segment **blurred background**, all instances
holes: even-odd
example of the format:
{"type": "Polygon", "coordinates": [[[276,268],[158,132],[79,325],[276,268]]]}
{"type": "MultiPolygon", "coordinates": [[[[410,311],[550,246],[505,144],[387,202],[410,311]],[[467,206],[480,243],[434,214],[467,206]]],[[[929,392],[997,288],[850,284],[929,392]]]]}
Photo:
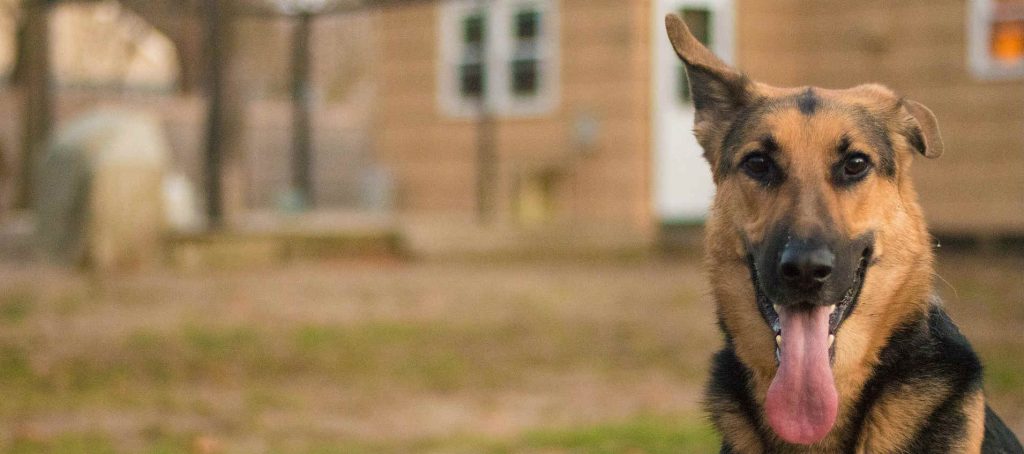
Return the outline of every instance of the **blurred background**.
{"type": "Polygon", "coordinates": [[[1022,0],[910,0],[906,1],[770,0],[0,0],[0,396],[0,453],[634,453],[717,452],[717,439],[699,408],[710,354],[721,345],[700,261],[701,231],[714,187],[690,129],[694,113],[685,75],[664,36],[662,17],[676,11],[714,51],[758,80],[781,86],[816,85],[835,89],[877,81],[929,106],[938,116],[948,151],[940,161],[915,161],[916,186],[937,243],[937,291],[985,361],[989,402],[1018,434],[1024,434],[1024,8],[1022,0]]]}

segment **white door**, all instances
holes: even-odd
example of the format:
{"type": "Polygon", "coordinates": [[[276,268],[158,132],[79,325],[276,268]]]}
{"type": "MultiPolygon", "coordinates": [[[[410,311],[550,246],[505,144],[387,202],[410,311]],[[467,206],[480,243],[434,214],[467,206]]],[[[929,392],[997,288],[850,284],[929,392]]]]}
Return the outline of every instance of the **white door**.
{"type": "Polygon", "coordinates": [[[664,16],[671,12],[681,15],[697,38],[702,40],[724,61],[731,64],[733,59],[734,33],[732,0],[656,0],[654,4],[653,37],[653,132],[654,198],[655,210],[662,223],[699,222],[706,217],[714,192],[710,168],[702,156],[702,150],[693,135],[694,110],[682,65],[672,48],[665,31],[664,16]]]}

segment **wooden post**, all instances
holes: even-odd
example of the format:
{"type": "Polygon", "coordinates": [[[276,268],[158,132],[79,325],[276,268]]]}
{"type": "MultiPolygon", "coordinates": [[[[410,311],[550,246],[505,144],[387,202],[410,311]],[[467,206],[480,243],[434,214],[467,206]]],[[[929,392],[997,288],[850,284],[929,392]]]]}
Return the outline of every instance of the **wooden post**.
{"type": "Polygon", "coordinates": [[[294,29],[292,55],[292,95],[293,107],[292,136],[293,140],[292,177],[292,188],[299,195],[303,207],[311,207],[314,203],[314,196],[312,176],[311,111],[312,98],[310,79],[310,45],[311,25],[313,16],[309,13],[301,13],[297,18],[294,29]]]}
{"type": "Polygon", "coordinates": [[[486,98],[486,89],[481,94],[478,106],[477,127],[477,179],[476,183],[478,223],[483,224],[488,224],[493,220],[495,204],[495,190],[498,166],[496,149],[495,130],[495,121],[486,98]]]}
{"type": "MultiPolygon", "coordinates": [[[[495,205],[495,192],[498,174],[498,158],[496,150],[496,124],[489,99],[488,92],[491,88],[488,82],[488,74],[495,69],[490,67],[490,61],[488,57],[489,43],[489,36],[494,32],[485,27],[481,45],[481,61],[483,66],[482,88],[477,99],[477,178],[476,182],[477,208],[477,219],[479,224],[488,224],[493,220],[495,205]]],[[[482,11],[486,11],[489,6],[487,1],[479,1],[477,6],[482,11]]]]}
{"type": "Polygon", "coordinates": [[[19,45],[20,59],[17,78],[21,84],[22,122],[22,137],[20,159],[20,176],[15,205],[19,208],[30,208],[34,206],[33,176],[35,164],[39,156],[44,150],[52,128],[53,119],[52,80],[49,59],[50,50],[49,41],[49,20],[50,2],[46,0],[23,1],[24,23],[19,45]]]}

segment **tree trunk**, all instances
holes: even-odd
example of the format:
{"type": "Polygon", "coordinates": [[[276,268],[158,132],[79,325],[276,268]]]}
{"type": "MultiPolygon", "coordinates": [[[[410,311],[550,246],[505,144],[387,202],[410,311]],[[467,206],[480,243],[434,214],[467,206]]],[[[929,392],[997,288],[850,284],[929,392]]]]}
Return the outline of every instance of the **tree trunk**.
{"type": "Polygon", "coordinates": [[[23,27],[18,48],[20,49],[17,79],[21,82],[21,103],[22,137],[20,159],[20,175],[15,205],[19,208],[31,208],[34,204],[33,177],[34,165],[39,155],[43,152],[51,131],[53,119],[53,107],[49,58],[49,2],[41,0],[23,2],[23,27]]]}
{"type": "Polygon", "coordinates": [[[204,26],[206,69],[206,92],[208,105],[206,129],[206,146],[204,160],[204,177],[208,223],[211,229],[219,229],[222,225],[223,217],[222,194],[222,165],[224,150],[222,135],[226,120],[224,105],[224,78],[225,66],[223,60],[225,41],[224,15],[217,0],[206,2],[204,6],[204,26]]]}
{"type": "Polygon", "coordinates": [[[202,81],[204,73],[202,62],[203,49],[202,28],[194,21],[182,21],[175,35],[170,36],[175,45],[179,69],[178,90],[183,94],[197,93],[202,87],[202,81]]]}
{"type": "Polygon", "coordinates": [[[208,107],[204,177],[207,199],[207,212],[210,228],[217,229],[240,214],[245,209],[246,179],[243,162],[243,137],[245,121],[246,95],[246,85],[242,78],[237,58],[238,48],[235,19],[225,2],[217,0],[203,2],[205,71],[204,76],[208,107]]]}

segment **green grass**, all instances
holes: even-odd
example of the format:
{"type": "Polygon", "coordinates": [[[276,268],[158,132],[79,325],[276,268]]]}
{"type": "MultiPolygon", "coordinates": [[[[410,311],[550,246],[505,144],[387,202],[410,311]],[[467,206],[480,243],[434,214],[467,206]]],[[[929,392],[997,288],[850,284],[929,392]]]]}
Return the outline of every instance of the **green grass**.
{"type": "MultiPolygon", "coordinates": [[[[351,454],[578,454],[715,452],[719,440],[702,418],[698,402],[710,355],[721,343],[700,270],[686,262],[611,261],[598,263],[403,264],[381,270],[373,266],[325,264],[305,268],[227,272],[210,276],[155,273],[111,278],[41,278],[30,272],[11,278],[0,265],[0,402],[0,453],[84,453],[199,454],[198,440],[211,440],[224,449],[210,453],[351,454]]],[[[1014,429],[1024,427],[1024,345],[1016,330],[1024,321],[1020,307],[1021,261],[956,256],[939,271],[959,292],[959,299],[947,295],[948,309],[986,362],[986,390],[991,403],[1014,429]]]]}
{"type": "MultiPolygon", "coordinates": [[[[452,453],[528,454],[533,453],[598,454],[673,454],[683,452],[703,453],[716,451],[720,440],[705,422],[700,419],[641,416],[630,420],[590,426],[535,430],[507,439],[491,439],[483,437],[463,435],[406,442],[366,442],[354,441],[314,442],[304,447],[269,446],[269,453],[329,454],[452,453]]],[[[133,452],[126,449],[117,449],[111,437],[94,433],[81,434],[69,433],[49,440],[15,439],[2,452],[13,454],[117,454],[133,452]]],[[[175,454],[196,452],[194,438],[169,435],[158,428],[143,434],[148,444],[142,454],[175,454]]]]}
{"type": "Polygon", "coordinates": [[[0,323],[16,324],[26,319],[30,314],[33,308],[34,298],[32,294],[24,290],[15,290],[0,298],[0,323]]]}
{"type": "Polygon", "coordinates": [[[314,446],[298,452],[306,454],[351,453],[360,454],[411,453],[441,454],[520,454],[543,453],[584,454],[664,454],[717,452],[721,439],[702,419],[640,416],[633,419],[596,425],[550,429],[531,430],[510,439],[491,439],[483,437],[462,435],[445,438],[421,440],[409,443],[352,443],[314,446]]]}
{"type": "Polygon", "coordinates": [[[535,449],[554,449],[566,452],[582,454],[607,454],[628,453],[665,454],[685,452],[701,453],[717,451],[720,441],[718,435],[704,422],[645,417],[621,423],[563,430],[540,430],[527,433],[523,438],[520,446],[535,449]]]}
{"type": "Polygon", "coordinates": [[[1004,346],[988,349],[983,356],[986,389],[990,392],[994,392],[998,394],[1019,394],[1024,387],[1024,364],[1020,360],[1019,355],[1004,346]]]}
{"type": "Polygon", "coordinates": [[[49,440],[41,440],[19,439],[14,440],[5,452],[12,454],[118,454],[111,441],[102,435],[94,434],[68,434],[49,440]]]}

